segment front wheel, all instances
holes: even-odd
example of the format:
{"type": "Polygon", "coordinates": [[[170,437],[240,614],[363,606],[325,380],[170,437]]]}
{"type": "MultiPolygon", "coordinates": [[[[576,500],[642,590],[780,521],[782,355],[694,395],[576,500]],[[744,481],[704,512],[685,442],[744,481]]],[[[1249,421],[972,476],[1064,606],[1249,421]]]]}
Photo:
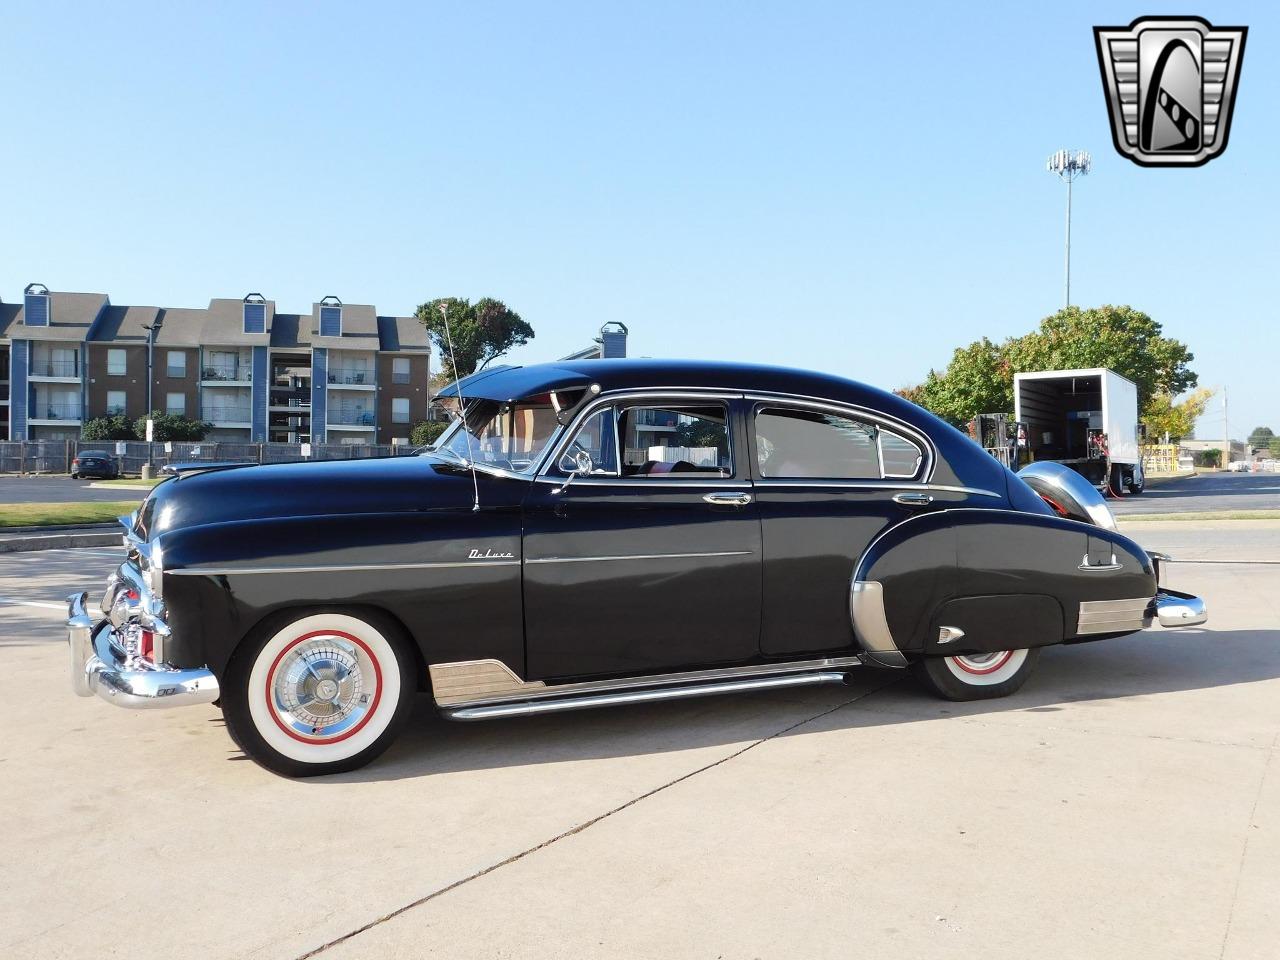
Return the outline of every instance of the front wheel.
{"type": "Polygon", "coordinates": [[[406,640],[393,624],[380,617],[320,611],[270,626],[248,639],[227,670],[221,693],[223,713],[232,739],[258,764],[286,776],[305,777],[349,771],[364,766],[388,748],[409,716],[415,691],[414,658],[406,640]]]}
{"type": "Polygon", "coordinates": [[[952,701],[968,701],[1004,697],[1016,692],[1024,683],[1032,671],[1040,653],[1038,648],[949,656],[926,656],[912,664],[912,671],[919,682],[936,695],[952,701]]]}

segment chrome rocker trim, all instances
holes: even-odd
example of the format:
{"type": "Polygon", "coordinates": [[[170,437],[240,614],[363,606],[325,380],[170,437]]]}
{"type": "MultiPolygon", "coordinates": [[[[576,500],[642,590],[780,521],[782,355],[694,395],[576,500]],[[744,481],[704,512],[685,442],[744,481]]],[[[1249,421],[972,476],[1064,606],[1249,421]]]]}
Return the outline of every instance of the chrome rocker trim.
{"type": "Polygon", "coordinates": [[[540,680],[523,681],[499,659],[434,664],[429,667],[435,701],[448,719],[469,721],[615,705],[756,690],[843,682],[846,675],[864,662],[860,655],[783,663],[777,663],[549,685],[540,680]]]}
{"type": "Polygon", "coordinates": [[[165,708],[210,703],[219,697],[218,681],[208,669],[181,670],[130,665],[111,641],[116,633],[110,621],[103,621],[96,626],[86,612],[87,592],[69,596],[68,637],[70,652],[72,689],[78,695],[84,697],[96,695],[117,706],[135,709],[165,708]]]}

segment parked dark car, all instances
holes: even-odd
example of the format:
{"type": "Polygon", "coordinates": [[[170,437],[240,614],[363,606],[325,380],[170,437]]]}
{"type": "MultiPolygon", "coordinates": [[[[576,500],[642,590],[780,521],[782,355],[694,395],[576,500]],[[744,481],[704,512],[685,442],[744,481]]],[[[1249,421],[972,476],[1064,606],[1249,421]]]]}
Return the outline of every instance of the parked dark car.
{"type": "Polygon", "coordinates": [[[116,461],[108,452],[95,450],[79,452],[72,460],[69,473],[72,479],[89,478],[115,479],[119,477],[119,469],[116,461]]]}
{"type": "Polygon", "coordinates": [[[1038,465],[1020,479],[947,424],[899,397],[836,377],[764,367],[680,362],[596,360],[484,371],[459,383],[465,414],[421,457],[279,465],[185,465],[153,490],[127,524],[127,559],[109,581],[99,622],[86,616],[86,594],[70,597],[69,632],[75,690],[131,708],[219,702],[232,737],[253,759],[280,773],[303,776],[359,768],[385,749],[408,716],[416,692],[428,691],[445,717],[474,720],[718,693],[838,682],[863,665],[910,669],[930,691],[955,701],[1004,696],[1023,685],[1043,646],[1123,636],[1150,625],[1204,622],[1200,599],[1160,589],[1158,559],[1118,532],[1104,501],[1082,478],[1057,464],[1038,465]]]}

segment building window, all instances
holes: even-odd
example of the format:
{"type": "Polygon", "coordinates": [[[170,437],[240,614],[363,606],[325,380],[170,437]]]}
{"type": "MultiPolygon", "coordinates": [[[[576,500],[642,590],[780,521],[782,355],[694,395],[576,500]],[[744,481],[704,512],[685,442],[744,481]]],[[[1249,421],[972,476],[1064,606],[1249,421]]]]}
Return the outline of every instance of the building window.
{"type": "Polygon", "coordinates": [[[114,348],[108,349],[107,366],[107,374],[112,375],[121,376],[126,374],[127,370],[127,354],[124,349],[114,348]]]}
{"type": "Polygon", "coordinates": [[[341,321],[342,312],[340,306],[320,306],[320,337],[340,337],[342,332],[341,321]]]}
{"type": "Polygon", "coordinates": [[[245,334],[261,334],[266,332],[266,302],[244,302],[243,307],[243,328],[245,334]]]}
{"type": "Polygon", "coordinates": [[[185,394],[180,392],[174,393],[172,392],[167,394],[166,401],[166,415],[185,416],[185,394]]]}
{"type": "Polygon", "coordinates": [[[186,355],[185,351],[167,351],[166,368],[167,376],[174,378],[182,378],[186,376],[186,355]]]}
{"type": "Polygon", "coordinates": [[[122,415],[126,413],[126,391],[118,390],[107,391],[106,410],[107,416],[118,415],[122,415]]]}
{"type": "Polygon", "coordinates": [[[392,423],[405,424],[409,423],[410,417],[410,402],[408,398],[392,398],[392,423]]]}
{"type": "Polygon", "coordinates": [[[406,357],[395,357],[393,360],[393,384],[410,384],[410,360],[406,357]]]}

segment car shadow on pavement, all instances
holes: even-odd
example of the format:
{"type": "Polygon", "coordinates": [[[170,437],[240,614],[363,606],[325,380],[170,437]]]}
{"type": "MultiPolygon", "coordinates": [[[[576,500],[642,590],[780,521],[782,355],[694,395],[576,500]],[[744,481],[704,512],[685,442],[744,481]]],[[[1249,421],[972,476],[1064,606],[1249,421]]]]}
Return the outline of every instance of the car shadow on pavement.
{"type": "MultiPolygon", "coordinates": [[[[703,698],[471,723],[451,722],[440,717],[427,695],[420,697],[411,723],[387,755],[356,772],[307,780],[313,785],[410,779],[475,770],[604,759],[667,752],[742,746],[779,735],[802,736],[820,716],[823,731],[1023,712],[1040,713],[1070,710],[1070,705],[1139,699],[1280,679],[1280,630],[1205,630],[1183,629],[1045,650],[1036,670],[1022,690],[1009,698],[963,703],[944,702],[928,694],[906,672],[866,668],[856,671],[846,685],[703,698]]],[[[1107,723],[1126,724],[1124,716],[1112,712],[1089,717],[1091,731],[1107,723]]],[[[1191,710],[1206,709],[1202,698],[1191,710]]],[[[1247,727],[1248,715],[1236,719],[1247,727]]]]}

